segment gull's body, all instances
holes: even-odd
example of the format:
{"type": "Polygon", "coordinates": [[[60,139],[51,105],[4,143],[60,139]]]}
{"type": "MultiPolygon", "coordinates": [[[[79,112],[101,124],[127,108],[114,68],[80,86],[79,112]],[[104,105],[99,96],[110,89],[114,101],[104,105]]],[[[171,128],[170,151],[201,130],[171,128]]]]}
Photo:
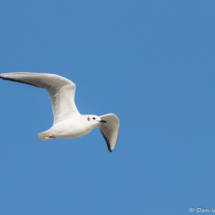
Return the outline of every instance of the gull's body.
{"type": "Polygon", "coordinates": [[[89,133],[94,127],[95,126],[87,125],[85,122],[87,119],[83,114],[72,120],[66,120],[59,122],[51,127],[48,131],[44,132],[39,134],[39,138],[43,140],[45,134],[50,134],[50,136],[57,138],[61,138],[66,139],[75,138],[83,136],[89,133]]]}
{"type": "Polygon", "coordinates": [[[88,115],[84,115],[80,114],[74,102],[75,94],[76,87],[74,83],[67,79],[63,77],[57,75],[51,74],[31,73],[25,72],[15,72],[13,73],[6,73],[0,74],[0,78],[4,80],[8,80],[27,84],[46,89],[50,96],[52,104],[52,108],[54,116],[54,122],[52,127],[48,130],[44,132],[38,134],[39,138],[43,140],[58,138],[62,138],[66,139],[80,137],[85,135],[89,133],[93,128],[98,127],[106,140],[109,151],[113,150],[116,144],[118,136],[119,126],[119,121],[116,115],[112,114],[103,115],[103,116],[88,115]]]}

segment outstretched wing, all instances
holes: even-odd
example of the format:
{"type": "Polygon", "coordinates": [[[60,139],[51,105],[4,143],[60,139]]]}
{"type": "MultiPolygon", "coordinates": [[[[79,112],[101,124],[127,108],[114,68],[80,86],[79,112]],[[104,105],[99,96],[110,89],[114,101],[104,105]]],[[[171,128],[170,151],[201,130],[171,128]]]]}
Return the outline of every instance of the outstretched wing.
{"type": "Polygon", "coordinates": [[[112,152],[116,144],[118,138],[119,128],[119,121],[118,117],[114,114],[109,114],[101,116],[100,117],[101,119],[107,121],[107,123],[100,123],[99,127],[102,134],[106,141],[108,148],[109,151],[112,152]]]}
{"type": "Polygon", "coordinates": [[[54,124],[55,124],[65,119],[72,118],[76,115],[80,114],[76,107],[74,100],[75,95],[76,85],[71,81],[63,77],[53,74],[38,73],[20,72],[14,72],[12,73],[6,73],[0,74],[0,78],[4,80],[8,80],[27,84],[37,87],[46,89],[47,90],[49,94],[51,99],[52,107],[54,118],[54,124]]]}

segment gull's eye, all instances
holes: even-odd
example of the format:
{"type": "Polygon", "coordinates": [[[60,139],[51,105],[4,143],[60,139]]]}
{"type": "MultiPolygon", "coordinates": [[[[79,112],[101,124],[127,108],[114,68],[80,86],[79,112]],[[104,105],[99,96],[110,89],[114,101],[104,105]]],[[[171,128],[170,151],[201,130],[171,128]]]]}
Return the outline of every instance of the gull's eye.
{"type": "Polygon", "coordinates": [[[87,120],[90,121],[90,117],[88,117],[87,120]]]}
{"type": "Polygon", "coordinates": [[[94,120],[97,118],[93,117],[93,121],[94,120]]]}

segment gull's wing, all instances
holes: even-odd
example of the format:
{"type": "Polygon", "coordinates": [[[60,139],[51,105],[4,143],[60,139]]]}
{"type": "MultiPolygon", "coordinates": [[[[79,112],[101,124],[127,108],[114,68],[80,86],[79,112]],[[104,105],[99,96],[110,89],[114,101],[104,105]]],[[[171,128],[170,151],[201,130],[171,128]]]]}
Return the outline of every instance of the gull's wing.
{"type": "Polygon", "coordinates": [[[108,148],[108,149],[111,153],[116,144],[118,138],[119,128],[119,121],[118,117],[114,114],[109,114],[101,116],[100,117],[101,119],[107,121],[107,123],[100,123],[99,127],[102,134],[106,141],[108,148]]]}
{"type": "Polygon", "coordinates": [[[0,74],[0,78],[4,80],[8,80],[27,84],[37,87],[46,89],[50,95],[54,117],[54,124],[55,124],[65,119],[71,118],[75,116],[80,114],[76,107],[74,100],[75,95],[76,85],[71,81],[63,77],[57,75],[51,74],[40,73],[18,72],[14,72],[12,73],[6,73],[0,74]]]}

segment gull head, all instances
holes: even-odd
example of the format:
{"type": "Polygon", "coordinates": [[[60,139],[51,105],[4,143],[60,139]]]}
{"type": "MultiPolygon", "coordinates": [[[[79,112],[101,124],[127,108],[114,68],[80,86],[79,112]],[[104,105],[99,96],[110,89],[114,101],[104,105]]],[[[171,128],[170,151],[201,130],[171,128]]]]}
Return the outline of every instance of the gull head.
{"type": "Polygon", "coordinates": [[[92,125],[93,126],[97,126],[101,123],[107,123],[107,121],[103,120],[98,116],[94,115],[88,115],[87,118],[88,123],[92,125]]]}

